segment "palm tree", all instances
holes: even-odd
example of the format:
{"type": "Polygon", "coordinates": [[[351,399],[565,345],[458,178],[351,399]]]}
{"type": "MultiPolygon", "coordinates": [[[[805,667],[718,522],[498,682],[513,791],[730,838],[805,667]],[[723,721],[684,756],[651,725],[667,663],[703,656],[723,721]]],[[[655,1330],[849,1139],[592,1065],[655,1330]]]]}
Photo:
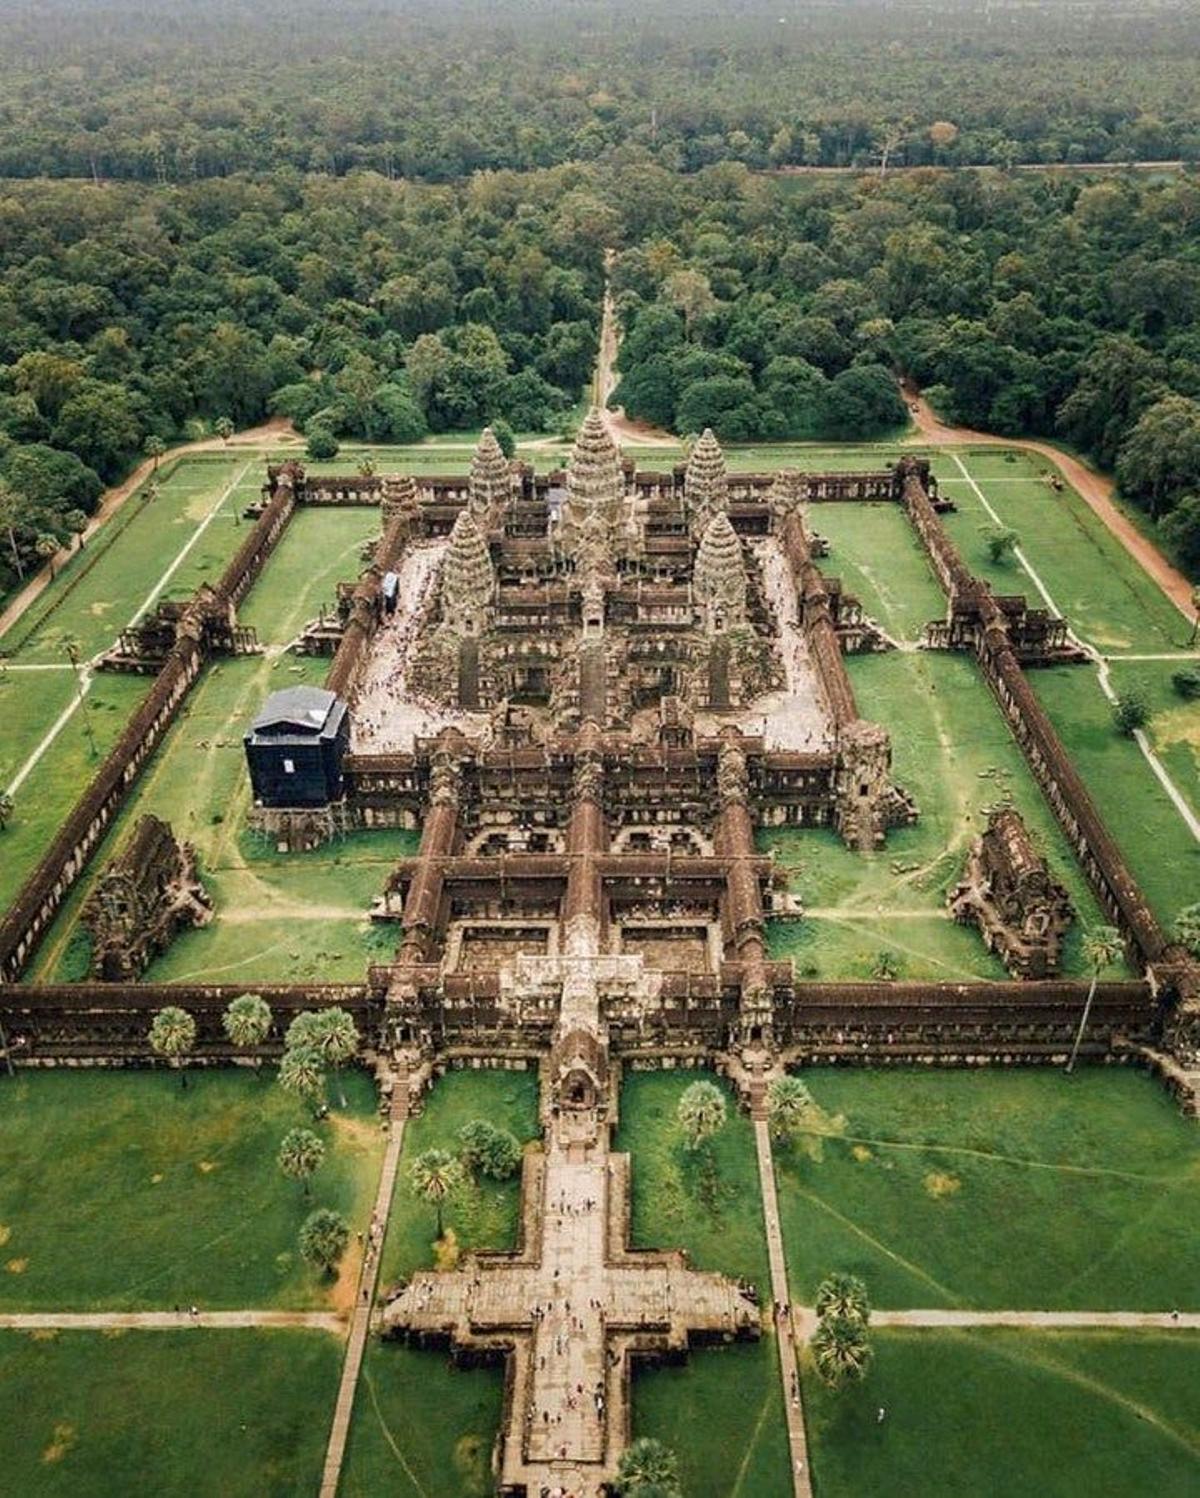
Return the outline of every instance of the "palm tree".
{"type": "Polygon", "coordinates": [[[15,570],[20,581],[24,580],[25,573],[15,535],[15,526],[19,516],[17,496],[4,480],[0,480],[0,527],[6,534],[15,570]]]}
{"type": "Polygon", "coordinates": [[[1119,961],[1124,949],[1120,932],[1112,926],[1101,925],[1084,934],[1082,946],[1083,954],[1092,972],[1088,994],[1069,1058],[1065,1067],[1065,1074],[1072,1074],[1088,1021],[1100,975],[1102,969],[1119,961]]]}
{"type": "Polygon", "coordinates": [[[84,548],[83,535],[88,523],[88,516],[82,509],[74,508],[67,511],[63,516],[63,522],[69,531],[77,537],[79,550],[84,548]]]}
{"type": "Polygon", "coordinates": [[[846,1121],[843,1115],[830,1115],[815,1101],[806,1085],[794,1076],[786,1075],[772,1079],[767,1088],[767,1115],[773,1137],[784,1144],[800,1139],[806,1154],[812,1159],[820,1160],[822,1156],[822,1140],[845,1132],[846,1121]]]}
{"type": "Polygon", "coordinates": [[[98,750],[86,695],[87,689],[86,674],[81,665],[82,647],[77,637],[68,633],[62,640],[62,647],[75,673],[77,693],[85,735],[88,741],[93,758],[97,756],[98,750]]]}
{"type": "Polygon", "coordinates": [[[292,1128],[281,1141],[277,1158],[279,1167],[285,1176],[302,1182],[304,1195],[310,1196],[310,1178],[323,1162],[325,1155],[325,1146],[322,1140],[310,1130],[302,1128],[292,1128]]]}
{"type": "Polygon", "coordinates": [[[1175,938],[1195,957],[1200,957],[1200,903],[1187,906],[1178,913],[1175,923],[1175,938]]]}
{"type": "Polygon", "coordinates": [[[60,549],[60,544],[56,536],[48,532],[38,533],[34,548],[37,555],[49,565],[51,580],[55,576],[54,567],[54,560],[60,549]]]}
{"type": "MultiPolygon", "coordinates": [[[[309,1047],[317,1051],[325,1063],[333,1067],[336,1072],[358,1052],[359,1035],[352,1016],[343,1008],[332,1006],[321,1010],[303,1012],[289,1025],[285,1043],[288,1048],[309,1047]]],[[[339,1085],[339,1106],[346,1107],[346,1100],[339,1085]]]]}
{"type": "Polygon", "coordinates": [[[222,416],[214,422],[214,432],[221,438],[223,445],[227,443],[228,439],[232,436],[235,429],[233,421],[227,416],[222,416]]]}
{"type": "Polygon", "coordinates": [[[301,1045],[287,1049],[279,1065],[278,1081],[281,1086],[309,1103],[315,1117],[320,1117],[324,1107],[324,1068],[321,1054],[313,1047],[301,1045]]]}
{"type": "Polygon", "coordinates": [[[863,1281],[857,1277],[846,1273],[835,1272],[827,1276],[818,1287],[815,1305],[818,1317],[835,1316],[847,1319],[856,1319],[866,1325],[870,1315],[870,1304],[867,1289],[863,1281]]]}
{"type": "Polygon", "coordinates": [[[675,1494],[680,1493],[677,1455],[661,1442],[651,1438],[643,1437],[632,1442],[623,1452],[619,1461],[614,1487],[621,1498],[632,1498],[648,1488],[675,1494]]]}
{"type": "Polygon", "coordinates": [[[463,1169],[458,1160],[447,1151],[435,1148],[424,1151],[413,1160],[408,1173],[418,1197],[435,1206],[438,1240],[444,1236],[443,1210],[446,1199],[463,1184],[463,1169]]]}
{"type": "Polygon", "coordinates": [[[144,444],[144,451],[153,461],[152,472],[157,473],[160,459],[166,453],[166,444],[162,437],[155,434],[151,434],[146,437],[144,444]]]}
{"type": "Polygon", "coordinates": [[[327,1208],[321,1208],[310,1214],[301,1227],[299,1235],[300,1254],[307,1260],[322,1269],[323,1273],[330,1274],[341,1258],[349,1240],[349,1227],[345,1219],[337,1212],[327,1208]]]}
{"type": "Polygon", "coordinates": [[[186,1074],[182,1066],[182,1057],[195,1046],[197,1029],[195,1019],[179,1006],[166,1006],[155,1015],[149,1034],[149,1043],[154,1052],[167,1058],[171,1065],[179,1069],[181,1088],[186,1089],[186,1074]]]}
{"type": "Polygon", "coordinates": [[[864,1379],[871,1363],[872,1351],[864,1323],[856,1318],[829,1314],[821,1319],[810,1343],[814,1363],[820,1377],[831,1388],[839,1388],[848,1383],[864,1379]]]}
{"type": "MultiPolygon", "coordinates": [[[[269,1032],[272,1018],[270,1008],[259,994],[246,993],[231,1001],[223,1016],[223,1028],[231,1043],[242,1050],[260,1047],[269,1032]]],[[[255,1055],[256,1073],[261,1071],[261,1056],[255,1055]]]]}
{"type": "Polygon", "coordinates": [[[710,1081],[702,1080],[689,1085],[680,1096],[677,1108],[677,1121],[684,1134],[689,1149],[695,1150],[719,1131],[726,1121],[727,1111],[726,1099],[722,1091],[710,1081]]]}

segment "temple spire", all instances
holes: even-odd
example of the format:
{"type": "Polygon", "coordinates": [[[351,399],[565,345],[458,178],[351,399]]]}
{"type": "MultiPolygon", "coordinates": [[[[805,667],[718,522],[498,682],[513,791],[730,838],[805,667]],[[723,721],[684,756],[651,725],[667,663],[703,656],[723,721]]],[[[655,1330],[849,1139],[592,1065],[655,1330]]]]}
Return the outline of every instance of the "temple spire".
{"type": "Polygon", "coordinates": [[[711,428],[705,428],[692,450],[686,468],[684,480],[684,498],[691,531],[694,536],[704,536],[713,515],[726,510],[728,501],[728,485],[726,464],[723,452],[711,428]]]}
{"type": "Polygon", "coordinates": [[[478,634],[485,626],[493,596],[495,578],[490,554],[486,541],[469,509],[464,509],[459,514],[450,537],[450,543],[443,564],[439,592],[442,626],[458,633],[478,634]]]}
{"type": "Polygon", "coordinates": [[[484,428],[472,459],[469,478],[470,506],[476,522],[486,530],[494,523],[511,498],[512,490],[512,473],[509,463],[491,427],[484,428]]]}
{"type": "Polygon", "coordinates": [[[609,433],[600,409],[592,407],[581,425],[568,466],[566,480],[567,494],[560,523],[560,543],[568,555],[574,556],[582,536],[590,534],[593,545],[598,521],[602,523],[612,549],[619,549],[628,518],[625,513],[625,479],[620,451],[609,433]]]}
{"type": "Polygon", "coordinates": [[[707,628],[712,632],[720,632],[744,623],[746,609],[747,575],[742,545],[726,513],[719,510],[709,522],[697,553],[693,574],[694,597],[705,608],[707,628]]]}

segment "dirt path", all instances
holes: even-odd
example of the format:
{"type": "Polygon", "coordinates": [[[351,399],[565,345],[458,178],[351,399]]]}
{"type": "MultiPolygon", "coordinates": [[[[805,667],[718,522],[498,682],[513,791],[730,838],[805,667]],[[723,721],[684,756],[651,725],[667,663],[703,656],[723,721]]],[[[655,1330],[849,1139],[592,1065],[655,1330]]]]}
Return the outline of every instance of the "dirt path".
{"type": "Polygon", "coordinates": [[[1050,444],[1036,440],[1004,437],[964,427],[947,426],[939,420],[926,400],[912,386],[905,386],[905,396],[917,427],[920,441],[935,445],[991,445],[1034,453],[1056,467],[1127,551],[1156,583],[1190,623],[1193,617],[1191,598],[1193,586],[1132,523],[1113,502],[1114,483],[1111,478],[1096,471],[1050,444]]]}
{"type": "MultiPolygon", "coordinates": [[[[235,433],[226,443],[217,437],[173,446],[158,460],[148,458],[141,462],[123,482],[107,490],[80,537],[81,546],[95,536],[164,461],[195,453],[232,451],[275,442],[301,442],[289,420],[278,417],[258,426],[235,433]]],[[[0,638],[4,635],[49,586],[57,571],[74,552],[68,547],[60,550],[42,569],[29,579],[0,614],[0,638]]]]}
{"type": "Polygon", "coordinates": [[[89,1331],[134,1330],[177,1330],[190,1327],[207,1329],[301,1328],[316,1329],[343,1335],[347,1331],[346,1318],[332,1313],[266,1310],[198,1311],[194,1316],[185,1308],[178,1311],[169,1310],[140,1312],[51,1312],[0,1314],[0,1330],[31,1331],[78,1330],[89,1331]]]}
{"type": "MultiPolygon", "coordinates": [[[[618,381],[615,363],[619,346],[619,336],[611,288],[606,285],[597,365],[593,390],[595,400],[601,411],[610,434],[615,442],[645,446],[679,448],[679,440],[663,430],[627,417],[622,406],[609,410],[607,403],[618,381]]],[[[614,252],[606,251],[606,265],[611,266],[614,252]]]]}

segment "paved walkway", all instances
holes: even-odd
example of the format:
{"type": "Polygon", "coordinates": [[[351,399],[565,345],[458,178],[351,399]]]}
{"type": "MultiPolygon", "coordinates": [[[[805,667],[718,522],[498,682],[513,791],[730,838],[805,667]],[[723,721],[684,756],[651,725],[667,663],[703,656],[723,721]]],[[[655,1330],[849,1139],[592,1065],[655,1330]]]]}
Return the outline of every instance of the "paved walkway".
{"type": "Polygon", "coordinates": [[[346,1331],[346,1318],[338,1313],[261,1310],[198,1311],[193,1315],[188,1307],[179,1311],[111,1312],[45,1312],[0,1314],[0,1330],[34,1331],[39,1330],[103,1331],[117,1329],[144,1330],[177,1330],[190,1327],[221,1330],[238,1329],[306,1328],[342,1334],[346,1331]]]}
{"type": "MultiPolygon", "coordinates": [[[[791,1316],[775,1315],[775,1321],[795,1498],[811,1498],[812,1490],[798,1368],[794,1323],[791,1316]]],[[[786,1307],[790,1303],[768,1123],[763,1117],[754,1119],[754,1126],[763,1212],[769,1254],[773,1305],[786,1307]]]]}
{"type": "MultiPolygon", "coordinates": [[[[934,1329],[963,1329],[1003,1327],[1033,1330],[1082,1330],[1200,1332],[1200,1312],[1173,1312],[1031,1310],[1014,1309],[989,1311],[930,1308],[901,1310],[871,1310],[870,1328],[903,1327],[934,1329]]],[[[801,1340],[808,1340],[816,1329],[818,1316],[812,1307],[795,1306],[793,1311],[796,1333],[801,1340]]]]}
{"type": "Polygon", "coordinates": [[[320,1498],[336,1498],[348,1436],[357,1386],[369,1331],[382,1251],[403,1142],[408,1100],[407,1076],[404,1072],[394,1083],[390,1115],[390,1134],[384,1158],[346,1351],[321,1480],[320,1498]]]}

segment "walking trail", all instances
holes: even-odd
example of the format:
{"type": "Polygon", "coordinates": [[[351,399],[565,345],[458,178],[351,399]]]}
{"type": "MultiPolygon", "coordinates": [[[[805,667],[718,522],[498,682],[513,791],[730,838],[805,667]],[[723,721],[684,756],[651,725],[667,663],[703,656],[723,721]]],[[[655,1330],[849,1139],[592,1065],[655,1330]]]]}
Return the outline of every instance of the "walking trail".
{"type": "Polygon", "coordinates": [[[1190,622],[1194,613],[1191,599],[1193,586],[1133,524],[1113,502],[1114,484],[1112,478],[1097,472],[1076,458],[1047,443],[1036,440],[1005,437],[965,427],[946,426],[934,413],[928,403],[914,387],[905,385],[905,396],[919,432],[919,441],[935,445],[992,445],[1034,453],[1052,463],[1079,494],[1114,536],[1190,622]]]}
{"type": "MultiPolygon", "coordinates": [[[[1014,1310],[977,1310],[938,1309],[872,1310],[870,1322],[872,1328],[901,1327],[935,1329],[963,1329],[1001,1327],[1035,1330],[1200,1331],[1200,1312],[1174,1312],[1014,1310]]],[[[818,1323],[814,1308],[796,1306],[793,1311],[797,1337],[810,1339],[818,1323]]]]}
{"type": "Polygon", "coordinates": [[[192,1311],[188,1308],[139,1312],[44,1312],[0,1314],[0,1330],[23,1331],[61,1330],[97,1331],[120,1330],[177,1330],[187,1327],[206,1329],[258,1329],[299,1328],[323,1330],[341,1335],[347,1330],[344,1316],[335,1313],[270,1310],[192,1311]]]}
{"type": "Polygon", "coordinates": [[[320,1498],[336,1498],[348,1437],[357,1385],[369,1333],[381,1257],[403,1142],[407,1114],[408,1084],[406,1069],[401,1069],[394,1078],[389,1115],[390,1129],[359,1284],[325,1459],[320,1489],[320,1498]]]}

